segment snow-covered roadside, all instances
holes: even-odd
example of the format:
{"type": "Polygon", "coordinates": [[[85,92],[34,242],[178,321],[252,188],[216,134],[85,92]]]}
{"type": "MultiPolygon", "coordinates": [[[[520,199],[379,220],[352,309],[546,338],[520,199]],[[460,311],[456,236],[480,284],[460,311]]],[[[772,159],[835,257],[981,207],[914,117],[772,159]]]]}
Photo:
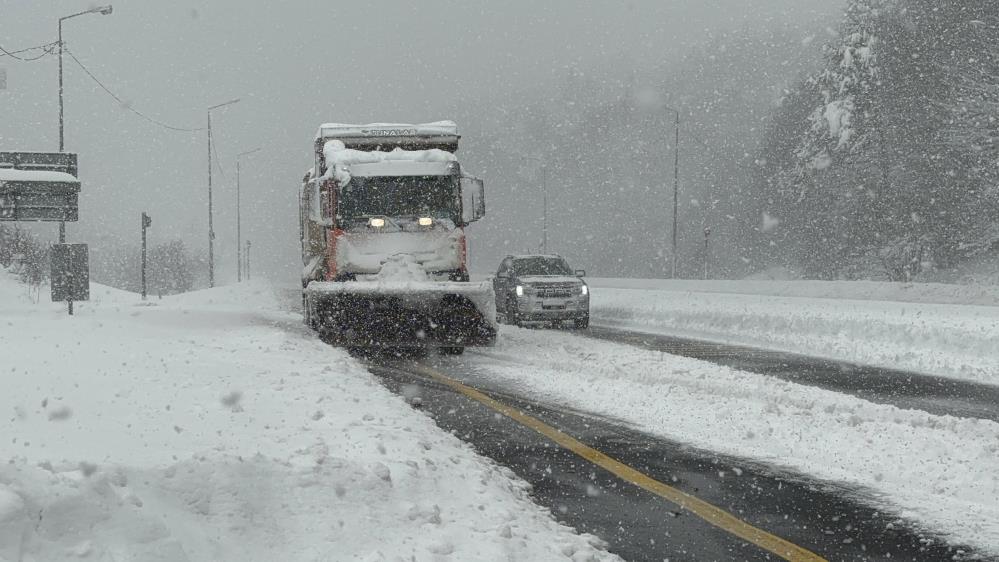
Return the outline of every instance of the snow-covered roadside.
{"type": "MultiPolygon", "coordinates": [[[[999,555],[999,424],[989,421],[938,416],[871,403],[851,396],[735,370],[709,363],[553,331],[519,329],[503,326],[498,347],[469,355],[483,378],[519,389],[524,393],[578,409],[629,421],[643,430],[704,449],[789,468],[822,480],[841,482],[871,493],[871,499],[932,531],[949,534],[951,539],[999,555]]],[[[852,539],[849,529],[837,529],[844,539],[852,539]]],[[[739,478],[739,470],[726,470],[726,477],[739,478]]]]}
{"type": "Polygon", "coordinates": [[[730,280],[688,280],[617,278],[588,278],[587,282],[594,288],[640,289],[676,292],[694,292],[817,298],[947,304],[961,304],[999,306],[999,285],[932,283],[911,283],[871,281],[764,280],[760,279],[730,280]]]}
{"type": "Polygon", "coordinates": [[[139,304],[135,295],[94,285],[92,302],[79,304],[72,319],[59,304],[28,302],[27,291],[0,272],[0,410],[4,424],[0,449],[0,560],[38,561],[77,558],[100,560],[614,560],[593,536],[577,535],[530,501],[524,481],[473,451],[381,386],[350,357],[319,342],[301,328],[298,315],[282,312],[266,286],[245,284],[139,304]]]}
{"type": "Polygon", "coordinates": [[[990,291],[976,287],[945,286],[925,287],[894,296],[891,292],[897,284],[838,282],[746,282],[742,293],[720,291],[738,289],[730,282],[705,282],[700,289],[685,281],[596,280],[591,295],[593,324],[757,346],[863,364],[869,364],[999,385],[999,306],[960,304],[940,304],[936,301],[976,302],[991,299],[990,291]],[[930,302],[905,302],[875,299],[895,296],[930,302]],[[608,285],[627,285],[633,288],[613,288],[608,285]],[[783,289],[796,296],[780,296],[783,289]]]}

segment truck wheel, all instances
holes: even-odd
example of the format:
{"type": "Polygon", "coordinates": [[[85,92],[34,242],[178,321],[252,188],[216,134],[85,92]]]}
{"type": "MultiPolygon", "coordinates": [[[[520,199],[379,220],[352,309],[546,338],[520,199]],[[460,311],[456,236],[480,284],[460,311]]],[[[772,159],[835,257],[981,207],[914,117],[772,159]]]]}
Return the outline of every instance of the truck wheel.
{"type": "Polygon", "coordinates": [[[577,319],[573,322],[576,329],[587,329],[589,325],[589,316],[577,319]]]}
{"type": "Polygon", "coordinates": [[[465,346],[446,346],[438,348],[438,353],[441,355],[457,356],[463,354],[465,350],[465,346]]]}

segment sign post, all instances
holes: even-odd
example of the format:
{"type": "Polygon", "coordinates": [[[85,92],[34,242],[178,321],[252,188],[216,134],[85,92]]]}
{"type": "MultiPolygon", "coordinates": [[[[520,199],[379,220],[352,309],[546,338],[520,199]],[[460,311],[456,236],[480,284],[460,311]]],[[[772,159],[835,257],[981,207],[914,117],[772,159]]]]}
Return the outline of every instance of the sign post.
{"type": "Polygon", "coordinates": [[[51,301],[56,302],[68,302],[69,315],[73,315],[73,301],[89,301],[89,256],[87,244],[56,244],[52,246],[50,275],[51,281],[51,301]]]}
{"type": "Polygon", "coordinates": [[[77,155],[73,153],[17,152],[0,152],[0,221],[59,222],[59,245],[53,245],[51,263],[52,301],[67,301],[69,314],[73,315],[73,301],[89,299],[89,270],[87,245],[83,244],[65,244],[66,234],[65,223],[78,221],[78,202],[81,185],[78,179],[77,155]]]}
{"type": "Polygon", "coordinates": [[[142,246],[141,251],[141,296],[142,300],[146,300],[147,296],[147,278],[146,274],[147,270],[147,228],[151,226],[151,218],[144,212],[142,212],[141,217],[142,246]]]}

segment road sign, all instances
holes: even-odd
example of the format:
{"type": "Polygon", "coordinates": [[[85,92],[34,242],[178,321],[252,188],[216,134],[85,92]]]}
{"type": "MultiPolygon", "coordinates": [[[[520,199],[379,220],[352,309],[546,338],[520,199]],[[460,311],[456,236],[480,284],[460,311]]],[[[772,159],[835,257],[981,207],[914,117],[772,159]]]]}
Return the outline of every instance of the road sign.
{"type": "Polygon", "coordinates": [[[51,255],[51,298],[52,302],[73,301],[84,301],[89,300],[89,257],[87,244],[53,244],[51,255]]]}
{"type": "Polygon", "coordinates": [[[50,221],[73,222],[78,220],[78,202],[80,183],[77,177],[77,154],[68,153],[0,152],[0,221],[50,221]]]}

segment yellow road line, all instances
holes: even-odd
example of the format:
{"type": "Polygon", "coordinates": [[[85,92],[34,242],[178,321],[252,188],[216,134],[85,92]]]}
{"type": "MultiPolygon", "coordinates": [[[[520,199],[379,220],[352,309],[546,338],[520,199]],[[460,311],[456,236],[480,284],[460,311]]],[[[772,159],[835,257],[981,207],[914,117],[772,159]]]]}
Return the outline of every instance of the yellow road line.
{"type": "Polygon", "coordinates": [[[414,369],[440,382],[547,437],[561,446],[622,479],[638,486],[671,502],[695,515],[708,523],[759,547],[785,560],[796,562],[827,562],[823,558],[803,548],[745,522],[724,510],[693,496],[658,481],[633,468],[594,449],[555,428],[544,423],[479,391],[426,366],[418,365],[414,369]]]}

